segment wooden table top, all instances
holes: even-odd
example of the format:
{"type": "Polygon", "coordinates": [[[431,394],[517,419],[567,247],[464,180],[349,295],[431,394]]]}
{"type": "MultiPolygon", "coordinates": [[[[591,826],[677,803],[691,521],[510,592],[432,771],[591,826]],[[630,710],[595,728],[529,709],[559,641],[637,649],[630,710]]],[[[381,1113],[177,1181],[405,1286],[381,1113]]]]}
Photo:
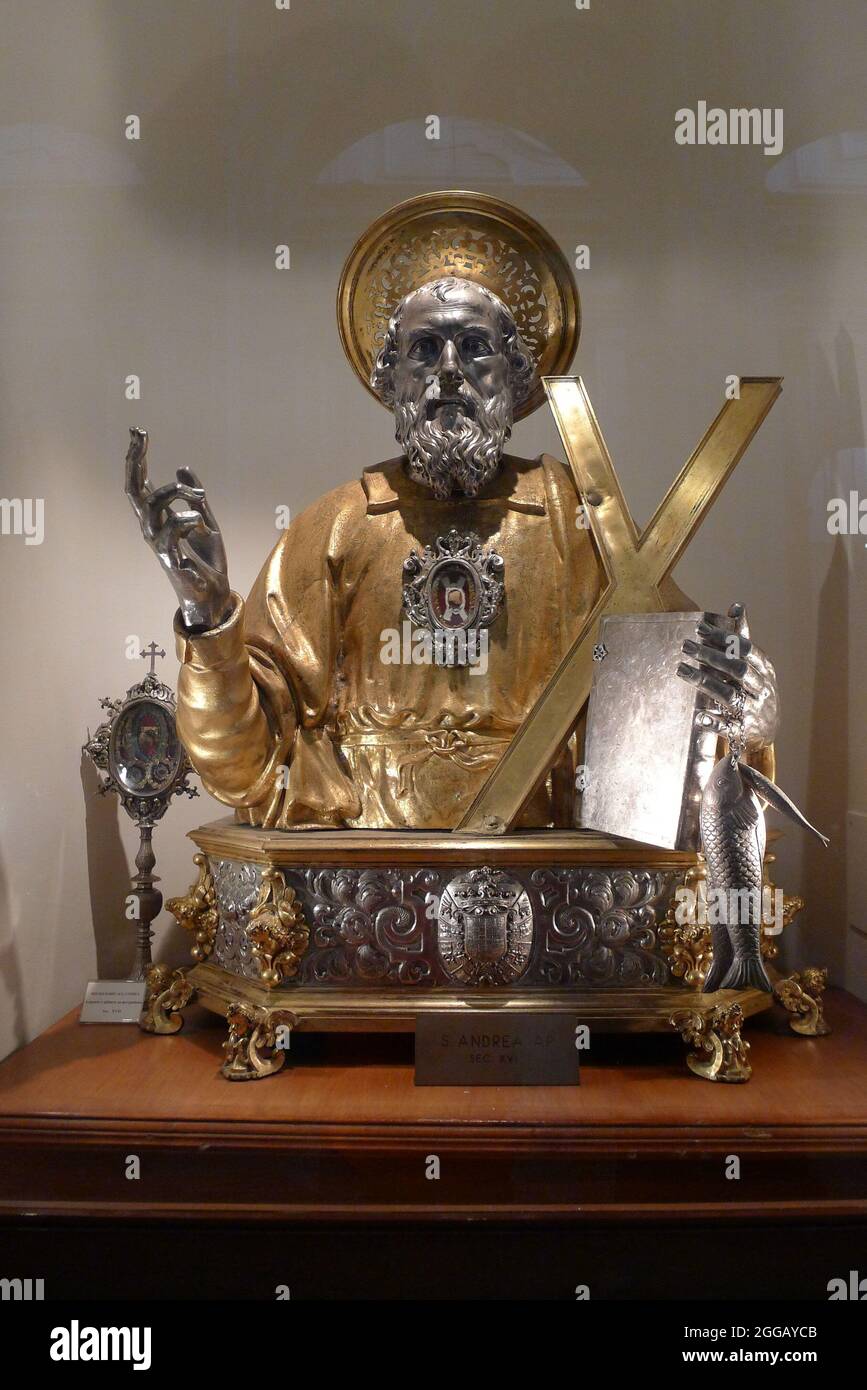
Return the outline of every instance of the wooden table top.
{"type": "Polygon", "coordinates": [[[219,1075],[222,1021],[193,1007],[180,1034],[167,1037],[144,1036],[132,1025],[78,1025],[76,1010],[0,1065],[0,1144],[9,1162],[0,1163],[0,1211],[166,1214],[257,1217],[280,1212],[283,1216],[501,1214],[648,1212],[677,1203],[686,1213],[747,1211],[757,1201],[787,1207],[808,1202],[812,1211],[867,1214],[867,1007],[841,990],[826,995],[831,1036],[815,1040],[794,1036],[777,1010],[747,1021],[754,1077],[744,1085],[711,1084],[688,1073],[678,1036],[597,1037],[577,1088],[414,1087],[411,1038],[398,1035],[295,1035],[287,1069],[260,1082],[230,1083],[219,1075]],[[150,1150],[150,1183],[123,1182],[117,1154],[150,1150]],[[753,1159],[750,1183],[720,1184],[721,1159],[731,1152],[753,1159]],[[431,1152],[451,1155],[449,1182],[424,1182],[423,1159],[431,1152]],[[276,1150],[282,1152],[280,1183],[271,1181],[276,1150]]]}

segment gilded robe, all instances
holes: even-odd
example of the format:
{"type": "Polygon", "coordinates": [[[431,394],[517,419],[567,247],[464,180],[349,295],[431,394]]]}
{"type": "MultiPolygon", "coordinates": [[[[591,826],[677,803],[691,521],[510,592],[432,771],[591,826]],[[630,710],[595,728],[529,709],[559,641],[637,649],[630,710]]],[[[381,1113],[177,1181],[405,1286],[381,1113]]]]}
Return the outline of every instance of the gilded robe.
{"type": "MultiPolygon", "coordinates": [[[[182,665],[178,685],[178,727],[204,787],[235,810],[240,822],[272,828],[357,827],[384,829],[451,829],[459,822],[582,626],[600,591],[601,571],[591,534],[580,522],[576,489],[569,469],[545,454],[535,461],[505,456],[499,473],[478,497],[440,499],[408,476],[401,458],[375,467],[319,499],[286,528],[244,603],[236,594],[228,620],[206,634],[190,635],[176,618],[176,645],[182,665]],[[505,605],[489,630],[487,670],[383,661],[387,632],[402,629],[402,562],[452,529],[475,533],[504,558],[505,605]]],[[[520,824],[529,826],[572,825],[575,737],[528,806],[520,824]]],[[[694,607],[670,580],[662,591],[672,611],[694,607]]]]}

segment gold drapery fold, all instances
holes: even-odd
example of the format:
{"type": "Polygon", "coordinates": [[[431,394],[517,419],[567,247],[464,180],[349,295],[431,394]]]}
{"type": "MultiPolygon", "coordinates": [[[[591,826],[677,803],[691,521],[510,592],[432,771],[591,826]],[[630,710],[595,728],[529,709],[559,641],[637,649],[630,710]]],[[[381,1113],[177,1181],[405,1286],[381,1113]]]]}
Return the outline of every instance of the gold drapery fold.
{"type": "MultiPolygon", "coordinates": [[[[505,457],[500,473],[478,498],[439,499],[409,478],[400,459],[383,464],[321,498],[292,522],[273,549],[245,602],[234,594],[232,610],[220,628],[192,635],[176,620],[179,731],[206,789],[235,810],[240,821],[263,827],[453,828],[467,809],[579,631],[599,592],[601,573],[592,538],[581,522],[573,479],[566,466],[545,455],[535,461],[505,457]],[[490,631],[486,670],[386,661],[385,636],[402,625],[402,564],[412,549],[420,550],[451,529],[475,533],[505,559],[506,602],[490,631]]],[[[583,739],[580,728],[522,816],[522,826],[571,825],[574,817],[573,772],[583,739]]],[[[666,602],[675,612],[694,607],[670,579],[664,587],[666,602]]]]}

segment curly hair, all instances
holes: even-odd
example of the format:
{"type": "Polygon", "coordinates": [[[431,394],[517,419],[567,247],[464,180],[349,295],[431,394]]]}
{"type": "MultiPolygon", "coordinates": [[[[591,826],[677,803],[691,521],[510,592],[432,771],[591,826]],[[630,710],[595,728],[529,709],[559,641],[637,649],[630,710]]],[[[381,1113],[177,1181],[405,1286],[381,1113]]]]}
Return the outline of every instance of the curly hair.
{"type": "Polygon", "coordinates": [[[391,407],[394,400],[393,375],[398,355],[397,341],[404,308],[413,300],[422,294],[431,295],[446,304],[449,293],[459,287],[469,284],[489,301],[495,310],[497,323],[503,340],[503,351],[509,367],[509,381],[513,396],[513,403],[516,408],[527,398],[535,383],[535,365],[529,350],[520,335],[513,315],[498,296],[480,284],[457,277],[444,277],[422,285],[403,297],[390,318],[382,347],[377,355],[370,377],[370,385],[383,403],[391,407]]]}

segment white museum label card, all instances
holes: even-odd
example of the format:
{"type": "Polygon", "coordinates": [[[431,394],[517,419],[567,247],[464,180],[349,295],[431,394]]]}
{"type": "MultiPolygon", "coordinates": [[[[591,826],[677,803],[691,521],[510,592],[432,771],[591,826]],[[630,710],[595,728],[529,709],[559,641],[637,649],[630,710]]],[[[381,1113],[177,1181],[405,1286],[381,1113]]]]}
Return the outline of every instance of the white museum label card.
{"type": "Polygon", "coordinates": [[[146,986],[144,981],[108,980],[93,980],[88,983],[79,1019],[79,1023],[137,1023],[143,1006],[146,986]]]}

